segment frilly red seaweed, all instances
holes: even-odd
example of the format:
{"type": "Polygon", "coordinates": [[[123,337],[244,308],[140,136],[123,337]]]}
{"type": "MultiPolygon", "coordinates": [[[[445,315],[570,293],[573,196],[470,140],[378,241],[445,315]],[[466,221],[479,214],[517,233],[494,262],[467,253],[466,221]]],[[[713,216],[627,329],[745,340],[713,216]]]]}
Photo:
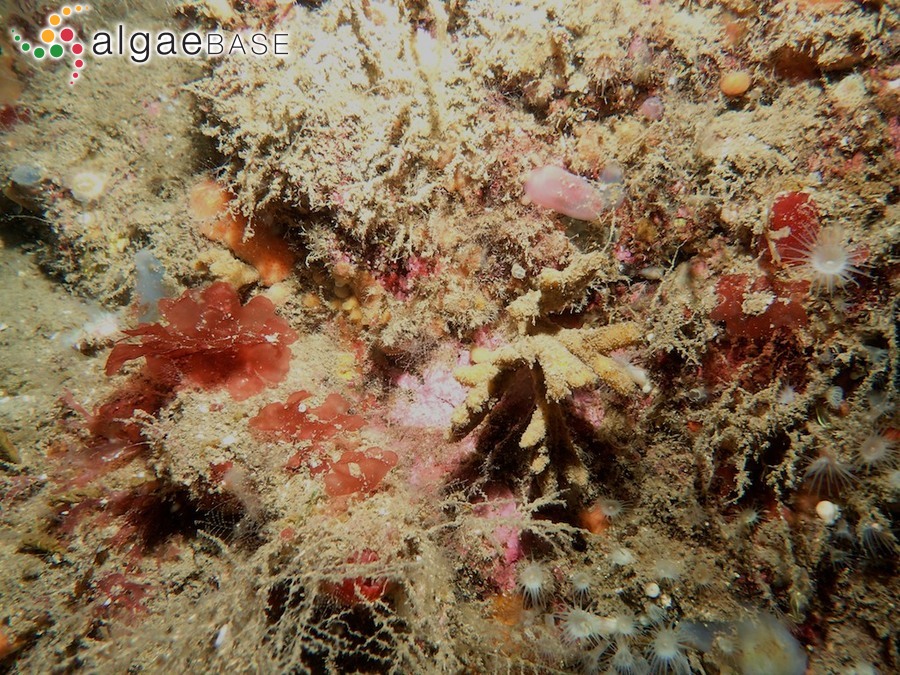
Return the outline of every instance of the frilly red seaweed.
{"type": "Polygon", "coordinates": [[[120,342],[111,351],[106,366],[106,374],[111,375],[119,372],[128,361],[145,357],[144,374],[152,380],[192,385],[206,390],[224,386],[235,400],[243,400],[284,379],[288,371],[291,353],[288,346],[299,337],[285,320],[276,315],[273,303],[263,296],[256,296],[242,306],[236,290],[222,281],[201,290],[190,289],[177,299],[162,299],[159,304],[160,313],[166,323],[142,324],[136,328],[124,331],[129,338],[139,338],[137,343],[120,342]]]}

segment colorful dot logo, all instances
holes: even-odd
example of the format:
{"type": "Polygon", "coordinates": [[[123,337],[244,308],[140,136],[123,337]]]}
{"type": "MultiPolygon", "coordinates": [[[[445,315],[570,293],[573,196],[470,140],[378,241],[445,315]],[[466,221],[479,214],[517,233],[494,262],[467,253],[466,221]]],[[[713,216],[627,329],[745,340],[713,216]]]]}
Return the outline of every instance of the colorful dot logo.
{"type": "Polygon", "coordinates": [[[12,37],[22,53],[30,53],[33,58],[40,61],[48,57],[53,60],[58,60],[62,58],[68,53],[72,59],[72,68],[70,85],[74,85],[78,79],[85,65],[84,55],[85,49],[84,45],[78,38],[76,30],[71,27],[65,25],[66,19],[89,10],[89,5],[75,5],[73,6],[64,6],[56,12],[51,13],[48,17],[45,26],[39,31],[39,43],[32,44],[14,29],[10,30],[12,37]]]}

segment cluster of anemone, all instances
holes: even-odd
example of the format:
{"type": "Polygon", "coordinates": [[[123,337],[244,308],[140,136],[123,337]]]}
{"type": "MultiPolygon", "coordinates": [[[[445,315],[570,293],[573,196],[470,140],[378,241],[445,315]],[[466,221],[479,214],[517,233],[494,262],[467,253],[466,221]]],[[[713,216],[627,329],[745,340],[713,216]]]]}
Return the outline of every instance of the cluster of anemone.
{"type": "Polygon", "coordinates": [[[857,481],[856,472],[861,471],[870,473],[883,469],[896,469],[898,462],[897,443],[883,432],[872,432],[855,447],[853,462],[846,461],[833,451],[823,451],[807,466],[804,477],[817,494],[833,494],[850,487],[857,481]]]}
{"type": "Polygon", "coordinates": [[[631,615],[604,617],[580,608],[569,608],[559,615],[560,630],[568,643],[584,647],[580,655],[584,672],[591,673],[609,672],[630,675],[634,673],[645,673],[687,675],[692,672],[688,655],[695,646],[688,632],[678,625],[662,623],[650,626],[645,631],[631,615]]]}
{"type": "MultiPolygon", "coordinates": [[[[892,478],[898,469],[897,442],[884,431],[873,431],[856,444],[852,452],[852,462],[844,460],[836,450],[824,450],[806,466],[804,480],[813,492],[822,497],[844,496],[846,501],[849,491],[859,487],[869,480],[883,480],[890,490],[892,478]]],[[[851,500],[855,503],[859,516],[855,529],[859,548],[870,558],[889,558],[897,551],[897,543],[888,521],[878,508],[871,504],[864,498],[857,497],[851,500]]],[[[849,530],[849,526],[845,521],[842,528],[835,527],[834,538],[840,540],[840,532],[849,530]]],[[[837,523],[840,512],[838,507],[835,519],[825,519],[829,525],[837,523]]]]}
{"type": "Polygon", "coordinates": [[[668,625],[657,626],[647,633],[639,626],[635,617],[628,614],[603,616],[582,607],[567,607],[555,616],[562,641],[571,646],[582,648],[581,656],[586,672],[600,672],[606,668],[618,672],[690,673],[690,668],[686,654],[688,645],[676,627],[668,625]]]}
{"type": "MultiPolygon", "coordinates": [[[[585,672],[612,672],[627,675],[634,673],[664,673],[687,674],[691,672],[688,656],[689,650],[697,648],[697,641],[690,638],[690,631],[679,625],[667,623],[665,610],[651,611],[639,618],[626,610],[606,616],[598,612],[590,597],[590,574],[586,571],[575,571],[568,578],[570,602],[547,614],[555,627],[556,639],[580,660],[585,672]]],[[[538,561],[530,560],[520,564],[518,572],[518,588],[528,606],[541,610],[546,609],[557,590],[557,580],[550,568],[538,561]]],[[[681,571],[673,572],[666,563],[664,575],[677,576],[681,571]]]]}

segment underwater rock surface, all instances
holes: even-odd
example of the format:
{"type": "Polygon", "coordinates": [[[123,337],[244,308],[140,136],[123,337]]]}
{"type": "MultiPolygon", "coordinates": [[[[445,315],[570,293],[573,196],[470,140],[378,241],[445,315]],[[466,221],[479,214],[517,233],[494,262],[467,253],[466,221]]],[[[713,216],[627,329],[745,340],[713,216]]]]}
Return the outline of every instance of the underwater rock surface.
{"type": "Polygon", "coordinates": [[[141,3],[100,0],[85,6],[11,1],[0,9],[0,181],[0,672],[547,673],[888,673],[900,670],[895,612],[900,494],[900,276],[898,11],[891,3],[830,0],[660,2],[259,0],[141,3]],[[137,63],[125,53],[95,57],[91,37],[120,25],[128,32],[179,33],[179,55],[137,63]],[[194,34],[286,39],[288,54],[187,54],[194,34]]]}

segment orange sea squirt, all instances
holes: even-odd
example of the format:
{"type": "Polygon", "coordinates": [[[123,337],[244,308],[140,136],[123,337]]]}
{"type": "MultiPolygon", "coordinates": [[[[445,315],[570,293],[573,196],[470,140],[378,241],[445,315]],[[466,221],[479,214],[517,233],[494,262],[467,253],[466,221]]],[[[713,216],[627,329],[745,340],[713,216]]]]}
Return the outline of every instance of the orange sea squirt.
{"type": "Polygon", "coordinates": [[[243,215],[231,211],[229,205],[233,198],[227,190],[212,180],[204,179],[192,188],[189,198],[190,211],[194,218],[200,222],[200,232],[209,239],[223,243],[239,258],[256,268],[263,284],[269,286],[284,280],[291,274],[297,258],[286,242],[269,224],[261,220],[254,223],[252,235],[246,236],[248,221],[243,215]]]}

